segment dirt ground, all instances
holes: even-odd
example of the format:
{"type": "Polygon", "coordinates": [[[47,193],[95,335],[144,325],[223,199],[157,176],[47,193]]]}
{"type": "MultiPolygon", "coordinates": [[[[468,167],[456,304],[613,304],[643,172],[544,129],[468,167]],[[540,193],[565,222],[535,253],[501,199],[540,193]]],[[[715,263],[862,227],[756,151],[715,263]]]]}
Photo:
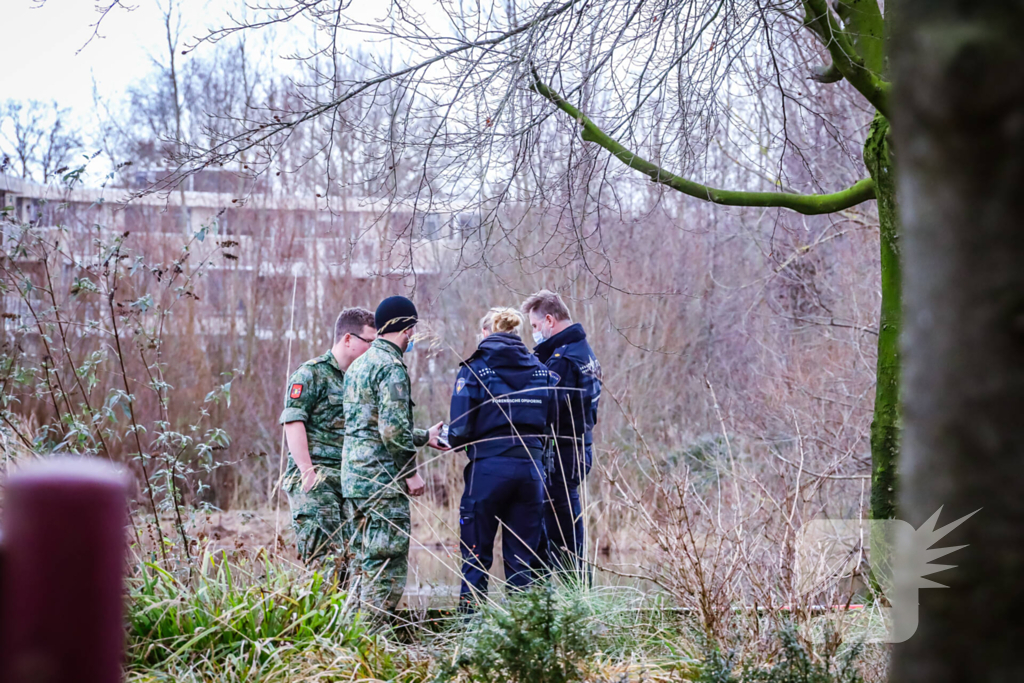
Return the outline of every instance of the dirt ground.
{"type": "MultiPolygon", "coordinates": [[[[403,603],[410,608],[446,608],[456,604],[461,578],[461,561],[457,532],[457,511],[446,512],[413,507],[413,537],[410,550],[408,582],[403,603]]],[[[284,504],[280,509],[238,510],[194,514],[186,523],[188,534],[198,540],[200,552],[216,554],[225,551],[232,557],[255,557],[268,552],[277,563],[289,563],[301,568],[296,552],[289,508],[284,504]]],[[[500,590],[503,574],[501,554],[501,538],[500,533],[495,540],[494,562],[491,568],[491,591],[500,590]]],[[[162,525],[168,538],[177,538],[173,520],[165,519],[162,525]]],[[[597,579],[599,583],[619,583],[615,577],[598,570],[597,579]]]]}
{"type": "MultiPolygon", "coordinates": [[[[285,507],[279,510],[236,510],[198,514],[188,523],[188,533],[198,539],[200,546],[205,552],[216,553],[223,551],[233,554],[238,553],[253,557],[263,550],[273,554],[277,562],[287,562],[300,566],[296,551],[289,510],[285,507]]],[[[451,533],[442,539],[435,526],[414,513],[413,526],[413,540],[410,551],[409,579],[404,600],[410,607],[446,607],[454,603],[458,593],[461,561],[457,541],[451,533]]],[[[501,573],[500,544],[499,539],[494,566],[499,577],[501,573]]],[[[169,520],[163,525],[169,536],[173,534],[173,523],[169,520]]]]}

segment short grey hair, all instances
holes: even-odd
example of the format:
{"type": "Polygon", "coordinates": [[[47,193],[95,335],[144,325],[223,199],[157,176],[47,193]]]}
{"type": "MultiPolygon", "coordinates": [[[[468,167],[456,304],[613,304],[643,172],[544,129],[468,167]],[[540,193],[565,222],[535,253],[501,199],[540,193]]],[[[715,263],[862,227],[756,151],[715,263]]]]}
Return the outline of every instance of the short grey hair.
{"type": "Polygon", "coordinates": [[[522,312],[527,316],[534,312],[540,316],[551,315],[556,321],[570,320],[569,310],[560,296],[556,293],[549,290],[541,290],[528,297],[523,303],[521,307],[522,312]]]}

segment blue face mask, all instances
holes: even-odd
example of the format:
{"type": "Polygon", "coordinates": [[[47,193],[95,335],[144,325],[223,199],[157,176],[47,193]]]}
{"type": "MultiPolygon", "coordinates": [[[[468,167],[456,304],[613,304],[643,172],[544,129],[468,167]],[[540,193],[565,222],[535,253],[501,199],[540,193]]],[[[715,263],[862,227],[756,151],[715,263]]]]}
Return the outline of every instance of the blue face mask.
{"type": "Polygon", "coordinates": [[[414,339],[410,339],[405,349],[404,353],[409,353],[413,350],[414,346],[414,339]]]}

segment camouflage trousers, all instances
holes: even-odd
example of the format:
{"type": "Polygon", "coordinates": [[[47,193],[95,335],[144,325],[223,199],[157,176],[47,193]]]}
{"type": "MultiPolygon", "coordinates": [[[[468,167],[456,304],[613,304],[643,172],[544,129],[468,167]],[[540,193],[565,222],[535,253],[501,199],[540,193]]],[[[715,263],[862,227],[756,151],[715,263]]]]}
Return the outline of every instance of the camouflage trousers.
{"type": "Polygon", "coordinates": [[[323,572],[328,584],[337,582],[340,586],[346,580],[349,549],[346,542],[344,501],[340,479],[340,466],[316,465],[317,481],[309,491],[302,491],[301,475],[290,457],[283,486],[288,496],[292,517],[292,525],[296,538],[299,556],[306,565],[323,572]]]}
{"type": "Polygon", "coordinates": [[[382,612],[394,612],[406,587],[411,530],[410,503],[405,495],[395,498],[374,498],[346,499],[344,504],[352,559],[350,566],[349,585],[369,611],[374,613],[371,617],[382,616],[382,612]]]}

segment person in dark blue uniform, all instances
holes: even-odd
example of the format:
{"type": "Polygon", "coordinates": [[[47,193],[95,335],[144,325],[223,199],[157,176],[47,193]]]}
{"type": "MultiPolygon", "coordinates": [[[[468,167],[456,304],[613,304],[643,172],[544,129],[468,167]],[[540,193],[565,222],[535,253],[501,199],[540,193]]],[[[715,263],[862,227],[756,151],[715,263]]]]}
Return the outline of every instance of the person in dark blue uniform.
{"type": "Polygon", "coordinates": [[[544,534],[540,556],[549,569],[578,570],[583,569],[585,531],[579,492],[579,488],[591,468],[593,460],[593,429],[597,422],[597,414],[602,385],[600,364],[587,341],[586,333],[579,323],[572,324],[568,309],[557,293],[543,290],[527,298],[521,309],[529,318],[536,344],[534,352],[556,380],[553,447],[546,468],[546,497],[544,505],[544,534]]]}
{"type": "Polygon", "coordinates": [[[463,570],[459,609],[471,612],[487,591],[488,575],[493,559],[494,539],[500,524],[504,527],[502,549],[506,583],[520,589],[533,582],[541,531],[544,494],[542,465],[544,435],[550,433],[554,402],[549,392],[554,382],[549,371],[528,350],[518,334],[524,325],[523,316],[513,308],[491,309],[481,322],[483,338],[475,352],[460,366],[450,406],[449,444],[456,449],[464,449],[470,460],[465,469],[465,487],[460,506],[460,530],[463,570]]]}

